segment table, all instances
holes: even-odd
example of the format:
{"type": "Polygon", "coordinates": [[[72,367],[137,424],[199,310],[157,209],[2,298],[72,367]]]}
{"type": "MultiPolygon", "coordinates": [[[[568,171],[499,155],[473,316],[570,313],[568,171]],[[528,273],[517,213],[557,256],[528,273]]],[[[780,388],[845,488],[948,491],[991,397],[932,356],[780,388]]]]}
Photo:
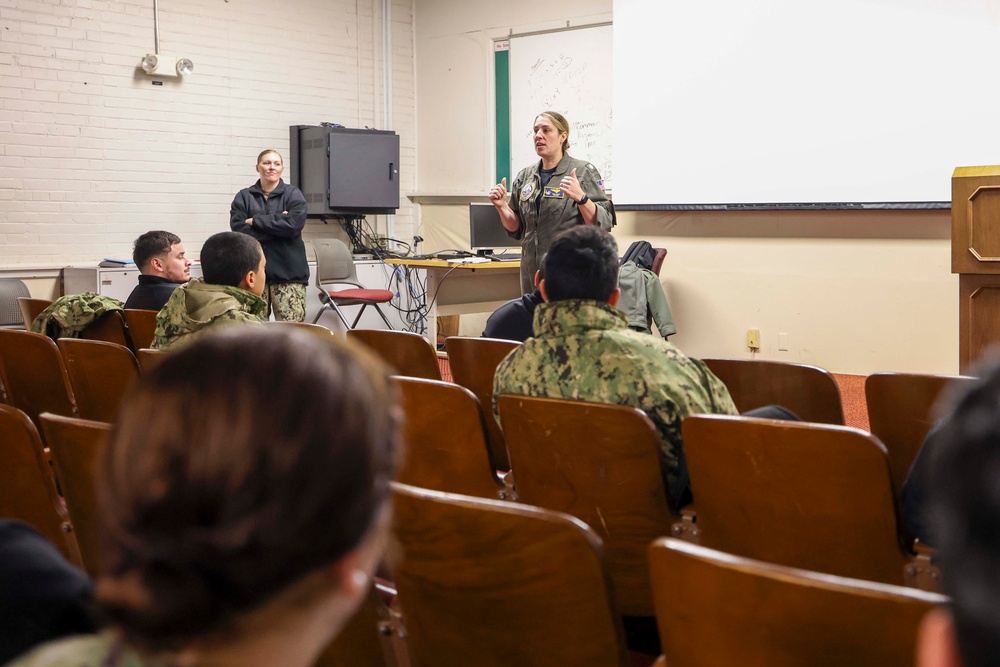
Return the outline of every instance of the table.
{"type": "Polygon", "coordinates": [[[427,315],[426,338],[436,347],[438,316],[485,312],[491,312],[508,300],[522,296],[520,281],[520,261],[491,262],[487,263],[458,263],[437,259],[385,259],[386,263],[425,269],[427,277],[427,315]]]}

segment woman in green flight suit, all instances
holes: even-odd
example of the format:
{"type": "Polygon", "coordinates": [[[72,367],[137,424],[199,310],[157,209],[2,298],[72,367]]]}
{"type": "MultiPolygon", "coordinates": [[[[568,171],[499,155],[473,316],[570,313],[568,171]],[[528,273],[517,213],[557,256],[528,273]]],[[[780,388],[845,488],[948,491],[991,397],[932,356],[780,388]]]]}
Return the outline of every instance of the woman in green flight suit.
{"type": "Polygon", "coordinates": [[[503,225],[510,236],[521,241],[522,253],[520,277],[524,294],[533,291],[534,276],[544,254],[559,233],[580,224],[598,225],[608,231],[615,225],[615,213],[611,202],[605,194],[601,176],[592,164],[567,155],[569,124],[565,117],[554,111],[544,111],[535,118],[533,131],[534,145],[540,161],[519,171],[511,186],[512,197],[509,204],[506,177],[490,190],[490,199],[499,212],[503,225]]]}

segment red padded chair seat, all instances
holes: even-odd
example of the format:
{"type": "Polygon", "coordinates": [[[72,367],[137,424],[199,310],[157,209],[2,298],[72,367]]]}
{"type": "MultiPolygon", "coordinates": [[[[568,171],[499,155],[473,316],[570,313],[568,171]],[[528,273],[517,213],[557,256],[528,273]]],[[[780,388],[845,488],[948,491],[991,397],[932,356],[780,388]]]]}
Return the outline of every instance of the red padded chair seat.
{"type": "Polygon", "coordinates": [[[346,299],[356,300],[373,301],[381,303],[389,302],[394,297],[394,293],[388,290],[374,289],[344,289],[346,290],[333,291],[329,292],[330,297],[340,300],[348,300],[346,299]]]}

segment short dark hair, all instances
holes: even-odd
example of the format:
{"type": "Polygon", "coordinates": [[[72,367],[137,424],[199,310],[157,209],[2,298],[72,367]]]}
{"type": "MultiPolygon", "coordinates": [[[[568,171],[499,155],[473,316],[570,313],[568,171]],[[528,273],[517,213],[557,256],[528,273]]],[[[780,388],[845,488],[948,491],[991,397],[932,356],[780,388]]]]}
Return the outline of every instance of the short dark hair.
{"type": "Polygon", "coordinates": [[[176,235],[170,232],[159,230],[145,232],[135,240],[132,256],[135,264],[141,270],[146,266],[152,258],[168,254],[172,246],[181,243],[181,239],[176,235]]]}
{"type": "Polygon", "coordinates": [[[945,591],[951,598],[959,646],[965,667],[983,667],[1000,664],[1000,616],[996,613],[1000,602],[1000,366],[994,362],[978,382],[959,399],[952,414],[945,420],[935,437],[935,446],[929,463],[934,472],[929,481],[928,498],[928,518],[938,549],[945,591]]]}
{"type": "Polygon", "coordinates": [[[619,262],[617,244],[611,235],[598,227],[589,225],[579,225],[558,236],[545,255],[543,262],[543,271],[546,295],[549,301],[559,301],[573,299],[594,300],[606,302],[617,287],[619,262]]]}
{"type": "Polygon", "coordinates": [[[337,562],[382,524],[399,443],[396,388],[382,363],[356,346],[286,329],[231,327],[183,346],[139,379],[124,404],[99,465],[102,533],[105,560],[96,591],[101,610],[133,646],[152,652],[179,648],[194,639],[232,631],[240,614],[256,608],[319,568],[337,562]]]}
{"type": "Polygon", "coordinates": [[[200,256],[203,276],[206,283],[238,287],[248,272],[257,270],[263,255],[262,249],[258,241],[249,235],[232,231],[218,233],[208,238],[202,248],[200,256]]]}

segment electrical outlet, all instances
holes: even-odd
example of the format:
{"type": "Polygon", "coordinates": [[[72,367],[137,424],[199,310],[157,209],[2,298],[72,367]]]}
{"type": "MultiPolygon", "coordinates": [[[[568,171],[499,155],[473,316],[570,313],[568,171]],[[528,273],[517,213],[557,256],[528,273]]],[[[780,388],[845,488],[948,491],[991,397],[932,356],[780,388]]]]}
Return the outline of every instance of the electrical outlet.
{"type": "Polygon", "coordinates": [[[760,331],[757,329],[748,329],[746,338],[747,346],[750,350],[757,351],[760,347],[760,331]]]}
{"type": "Polygon", "coordinates": [[[788,351],[789,347],[788,338],[788,333],[781,332],[777,334],[778,344],[778,351],[788,351]]]}

